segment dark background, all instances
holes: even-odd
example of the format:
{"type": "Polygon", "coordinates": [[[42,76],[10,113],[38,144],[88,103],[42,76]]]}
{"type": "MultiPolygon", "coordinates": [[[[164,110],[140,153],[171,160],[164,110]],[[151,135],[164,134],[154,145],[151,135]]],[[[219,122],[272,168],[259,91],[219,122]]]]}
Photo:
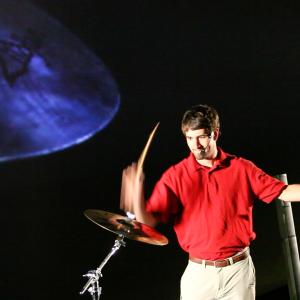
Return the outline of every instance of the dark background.
{"type": "MultiPolygon", "coordinates": [[[[89,270],[97,268],[113,246],[115,235],[98,227],[83,216],[83,210],[91,208],[120,213],[118,206],[121,174],[122,169],[139,157],[150,132],[159,120],[160,126],[145,163],[147,194],[165,168],[189,154],[180,130],[181,117],[184,110],[194,104],[205,103],[215,106],[221,114],[221,133],[220,144],[226,151],[248,158],[272,175],[287,173],[290,184],[300,182],[298,151],[300,144],[299,110],[300,48],[300,13],[295,4],[289,1],[244,1],[238,4],[226,1],[201,4],[197,1],[115,0],[108,1],[96,0],[36,0],[32,1],[49,13],[75,34],[106,63],[118,84],[122,100],[119,112],[106,128],[85,143],[58,153],[7,163],[0,165],[1,183],[1,277],[0,281],[1,299],[13,300],[30,299],[89,299],[89,295],[78,296],[87,279],[81,277],[89,270]]],[[[130,240],[105,266],[100,284],[103,288],[101,299],[151,299],[170,300],[179,298],[179,281],[188,257],[178,247],[172,230],[167,227],[158,227],[169,238],[170,243],[163,247],[149,245],[130,240]]],[[[285,270],[274,204],[266,205],[256,202],[255,207],[255,229],[258,235],[251,248],[257,272],[257,293],[260,299],[273,299],[275,295],[288,300],[285,270]]],[[[295,224],[299,231],[299,205],[294,203],[295,224]]]]}

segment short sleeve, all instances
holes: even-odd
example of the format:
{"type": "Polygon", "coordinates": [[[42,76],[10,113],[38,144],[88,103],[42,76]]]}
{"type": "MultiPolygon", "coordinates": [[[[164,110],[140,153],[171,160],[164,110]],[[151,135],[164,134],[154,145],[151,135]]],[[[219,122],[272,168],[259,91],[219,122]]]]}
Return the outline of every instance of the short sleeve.
{"type": "Polygon", "coordinates": [[[278,179],[269,175],[259,168],[252,163],[251,164],[249,170],[250,170],[249,174],[250,182],[253,191],[257,198],[267,203],[271,202],[279,196],[286,187],[287,185],[278,179]]]}
{"type": "Polygon", "coordinates": [[[153,190],[151,195],[146,204],[147,211],[155,215],[161,222],[165,223],[169,221],[170,217],[174,216],[179,212],[180,208],[180,202],[175,193],[176,187],[176,183],[172,179],[172,175],[166,172],[156,184],[153,190]]]}

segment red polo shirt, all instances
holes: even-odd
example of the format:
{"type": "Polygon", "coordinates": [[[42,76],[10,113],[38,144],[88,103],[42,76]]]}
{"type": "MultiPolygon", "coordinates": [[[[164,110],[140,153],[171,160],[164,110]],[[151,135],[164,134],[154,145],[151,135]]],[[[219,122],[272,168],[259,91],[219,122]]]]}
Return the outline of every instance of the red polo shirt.
{"type": "Polygon", "coordinates": [[[154,213],[163,223],[174,218],[174,227],[180,246],[193,257],[212,260],[228,257],[248,246],[255,237],[252,221],[253,200],[258,199],[268,203],[279,196],[286,185],[280,181],[268,175],[248,160],[225,153],[219,147],[218,158],[211,169],[198,164],[192,153],[185,159],[168,169],[157,183],[147,204],[147,211],[154,213]]]}

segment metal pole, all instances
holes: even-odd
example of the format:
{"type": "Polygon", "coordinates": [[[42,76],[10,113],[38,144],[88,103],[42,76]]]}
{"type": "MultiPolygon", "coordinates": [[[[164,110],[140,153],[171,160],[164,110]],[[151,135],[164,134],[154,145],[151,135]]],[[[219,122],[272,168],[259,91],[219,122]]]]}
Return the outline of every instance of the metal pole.
{"type": "MultiPolygon", "coordinates": [[[[276,207],[279,226],[283,249],[284,257],[287,266],[289,295],[291,300],[300,300],[300,268],[299,255],[296,235],[293,216],[292,207],[290,202],[286,202],[278,199],[276,202],[276,207]]],[[[280,180],[286,184],[288,184],[287,177],[286,173],[275,176],[280,180]]]]}
{"type": "Polygon", "coordinates": [[[84,275],[85,277],[89,277],[89,279],[80,292],[81,296],[87,290],[89,291],[93,298],[93,300],[101,298],[100,297],[100,296],[102,289],[99,285],[98,281],[100,276],[101,278],[102,276],[102,272],[101,274],[102,269],[111,257],[123,246],[125,247],[126,244],[124,240],[123,241],[124,237],[123,235],[119,235],[116,239],[113,247],[109,253],[105,258],[98,268],[95,270],[91,271],[84,275]]]}

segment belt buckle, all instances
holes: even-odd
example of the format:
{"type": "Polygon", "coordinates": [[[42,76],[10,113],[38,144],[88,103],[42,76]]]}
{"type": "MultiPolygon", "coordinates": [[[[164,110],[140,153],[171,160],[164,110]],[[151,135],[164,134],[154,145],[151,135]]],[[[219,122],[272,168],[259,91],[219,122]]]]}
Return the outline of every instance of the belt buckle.
{"type": "Polygon", "coordinates": [[[229,257],[230,258],[227,258],[228,263],[229,261],[229,265],[232,265],[236,262],[233,261],[233,257],[229,257]]]}

